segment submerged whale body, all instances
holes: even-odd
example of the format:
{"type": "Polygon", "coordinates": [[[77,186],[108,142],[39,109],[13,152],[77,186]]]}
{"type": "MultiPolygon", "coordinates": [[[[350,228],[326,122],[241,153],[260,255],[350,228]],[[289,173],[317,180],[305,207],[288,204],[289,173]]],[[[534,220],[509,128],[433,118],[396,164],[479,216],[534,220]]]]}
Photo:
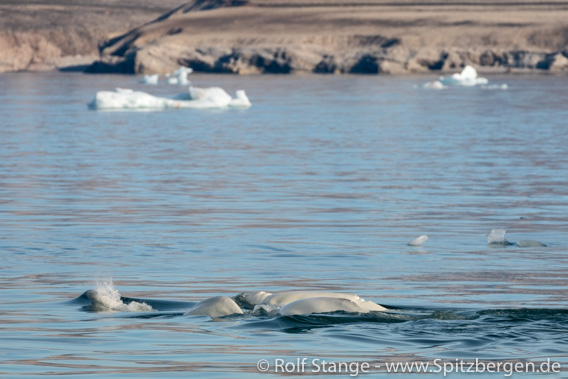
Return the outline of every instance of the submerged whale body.
{"type": "Polygon", "coordinates": [[[516,243],[519,247],[547,247],[547,245],[539,241],[533,240],[521,240],[516,243]]]}
{"type": "Polygon", "coordinates": [[[216,296],[202,301],[189,310],[185,315],[205,315],[209,316],[213,318],[218,318],[236,314],[243,314],[243,312],[233,299],[229,297],[225,296],[216,296]]]}

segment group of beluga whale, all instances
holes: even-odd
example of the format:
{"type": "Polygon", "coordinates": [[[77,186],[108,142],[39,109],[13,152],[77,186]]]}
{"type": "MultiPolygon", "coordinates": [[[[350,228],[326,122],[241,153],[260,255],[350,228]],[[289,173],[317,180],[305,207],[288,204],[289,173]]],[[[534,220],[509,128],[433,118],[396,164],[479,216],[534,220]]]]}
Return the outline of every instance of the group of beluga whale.
{"type": "Polygon", "coordinates": [[[320,313],[337,312],[341,311],[351,313],[367,313],[373,311],[388,311],[385,307],[371,301],[365,300],[356,295],[344,293],[301,291],[280,292],[275,294],[261,291],[257,292],[246,292],[238,295],[234,298],[226,296],[218,296],[206,299],[190,309],[185,315],[206,315],[215,318],[244,313],[237,301],[246,309],[262,309],[268,313],[285,316],[302,315],[320,313]]]}
{"type": "MultiPolygon", "coordinates": [[[[203,315],[218,318],[234,315],[242,315],[246,313],[277,315],[283,316],[306,315],[316,313],[342,312],[353,313],[368,313],[374,311],[387,311],[388,309],[371,301],[365,300],[356,295],[345,293],[305,291],[296,291],[282,292],[274,294],[262,291],[256,292],[245,292],[233,297],[225,296],[217,296],[206,299],[192,306],[184,315],[203,315]]],[[[84,296],[90,301],[91,309],[104,312],[151,312],[156,310],[152,306],[141,300],[123,298],[115,288],[111,280],[104,282],[98,282],[96,289],[85,291],[84,296]]]]}
{"type": "MultiPolygon", "coordinates": [[[[233,297],[225,296],[216,296],[208,298],[192,306],[184,315],[205,315],[215,319],[233,315],[256,314],[264,314],[278,316],[288,316],[305,315],[338,312],[365,314],[372,312],[392,312],[396,310],[389,309],[372,301],[366,300],[354,294],[335,292],[301,291],[288,291],[276,293],[270,293],[263,291],[243,292],[233,297]]],[[[90,301],[92,308],[98,311],[142,312],[156,311],[152,307],[144,302],[123,298],[114,287],[111,281],[97,283],[97,288],[85,292],[84,296],[90,301]]],[[[532,240],[521,240],[515,243],[509,242],[505,237],[505,229],[492,229],[487,236],[488,245],[515,245],[521,247],[546,247],[544,243],[532,240]]],[[[429,239],[425,234],[409,242],[409,246],[420,246],[429,239]]]]}

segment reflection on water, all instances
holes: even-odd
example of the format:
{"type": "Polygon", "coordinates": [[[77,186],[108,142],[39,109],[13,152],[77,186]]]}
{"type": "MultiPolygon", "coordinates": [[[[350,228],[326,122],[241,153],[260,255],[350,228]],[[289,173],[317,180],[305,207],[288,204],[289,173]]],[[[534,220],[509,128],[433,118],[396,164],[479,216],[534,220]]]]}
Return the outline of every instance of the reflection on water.
{"type": "MultiPolygon", "coordinates": [[[[184,377],[195,371],[202,377],[239,377],[266,376],[255,369],[258,359],[317,357],[346,361],[427,360],[438,358],[521,360],[553,358],[566,364],[566,299],[568,262],[565,238],[568,209],[568,137],[564,129],[568,114],[565,77],[503,77],[494,80],[510,84],[507,91],[463,88],[435,91],[413,88],[425,78],[331,77],[272,77],[194,76],[195,85],[245,89],[254,106],[247,110],[139,112],[94,112],[85,107],[96,91],[117,87],[138,88],[133,77],[49,74],[0,75],[0,249],[3,259],[0,274],[0,337],[3,342],[0,376],[59,374],[111,377],[120,375],[184,377]],[[246,290],[282,291],[293,289],[348,291],[401,311],[408,321],[348,315],[276,317],[238,317],[215,322],[206,317],[181,316],[192,304],[209,296],[237,294],[246,290]],[[124,296],[156,302],[154,314],[84,313],[84,305],[67,302],[110,276],[124,296]],[[487,246],[487,232],[504,227],[509,241],[540,240],[548,247],[487,246]],[[423,246],[413,247],[406,244],[422,233],[430,237],[423,246]]],[[[170,86],[156,87],[156,96],[169,95],[170,86]]]]}

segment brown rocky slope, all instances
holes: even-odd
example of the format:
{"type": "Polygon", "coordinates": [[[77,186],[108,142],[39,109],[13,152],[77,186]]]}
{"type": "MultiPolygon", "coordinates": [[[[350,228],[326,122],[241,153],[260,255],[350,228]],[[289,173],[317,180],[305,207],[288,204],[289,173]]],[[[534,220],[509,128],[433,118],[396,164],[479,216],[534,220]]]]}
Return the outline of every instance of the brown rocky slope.
{"type": "Polygon", "coordinates": [[[0,72],[27,70],[41,70],[77,64],[91,63],[99,57],[97,48],[98,42],[105,39],[111,33],[123,33],[136,26],[156,18],[165,12],[180,4],[180,0],[36,0],[0,0],[0,72]]]}
{"type": "Polygon", "coordinates": [[[503,0],[488,1],[470,0],[444,1],[427,0],[394,2],[386,0],[350,1],[342,0],[193,0],[155,20],[114,38],[109,38],[100,45],[101,60],[89,68],[91,72],[161,73],[173,71],[179,65],[192,67],[195,71],[237,73],[241,74],[310,72],[323,73],[386,73],[393,74],[439,70],[450,70],[469,64],[488,69],[529,69],[567,72],[568,68],[568,1],[553,0],[543,1],[503,0]]]}

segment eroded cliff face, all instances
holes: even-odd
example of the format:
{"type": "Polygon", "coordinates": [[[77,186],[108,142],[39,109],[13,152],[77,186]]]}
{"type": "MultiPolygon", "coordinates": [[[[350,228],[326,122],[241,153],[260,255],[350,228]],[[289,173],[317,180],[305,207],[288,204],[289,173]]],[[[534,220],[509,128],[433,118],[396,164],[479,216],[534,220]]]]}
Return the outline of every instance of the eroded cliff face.
{"type": "Polygon", "coordinates": [[[395,4],[382,0],[359,2],[332,0],[327,1],[229,0],[196,0],[187,3],[155,21],[136,28],[118,38],[108,39],[101,45],[101,60],[89,69],[94,72],[166,73],[181,65],[192,67],[196,71],[246,74],[310,72],[319,73],[354,73],[397,74],[438,70],[450,70],[470,64],[483,68],[564,71],[568,69],[568,9],[562,1],[530,2],[502,0],[491,2],[468,0],[457,2],[402,1],[395,4]]]}
{"type": "Polygon", "coordinates": [[[5,0],[0,3],[0,72],[10,71],[51,69],[57,67],[89,64],[98,58],[98,43],[108,37],[111,33],[122,32],[153,19],[179,4],[178,0],[145,1],[129,0],[92,0],[88,1],[72,0],[5,0]]]}
{"type": "Polygon", "coordinates": [[[167,73],[182,65],[191,67],[196,71],[246,74],[267,73],[360,73],[393,74],[453,70],[471,63],[482,70],[543,70],[559,72],[568,71],[568,8],[563,0],[534,1],[516,0],[440,2],[403,0],[396,2],[384,0],[195,0],[183,3],[178,0],[95,0],[86,5],[79,0],[50,0],[14,1],[0,6],[0,71],[47,68],[70,63],[82,58],[85,62],[98,59],[88,68],[89,72],[148,73],[167,73]]]}

